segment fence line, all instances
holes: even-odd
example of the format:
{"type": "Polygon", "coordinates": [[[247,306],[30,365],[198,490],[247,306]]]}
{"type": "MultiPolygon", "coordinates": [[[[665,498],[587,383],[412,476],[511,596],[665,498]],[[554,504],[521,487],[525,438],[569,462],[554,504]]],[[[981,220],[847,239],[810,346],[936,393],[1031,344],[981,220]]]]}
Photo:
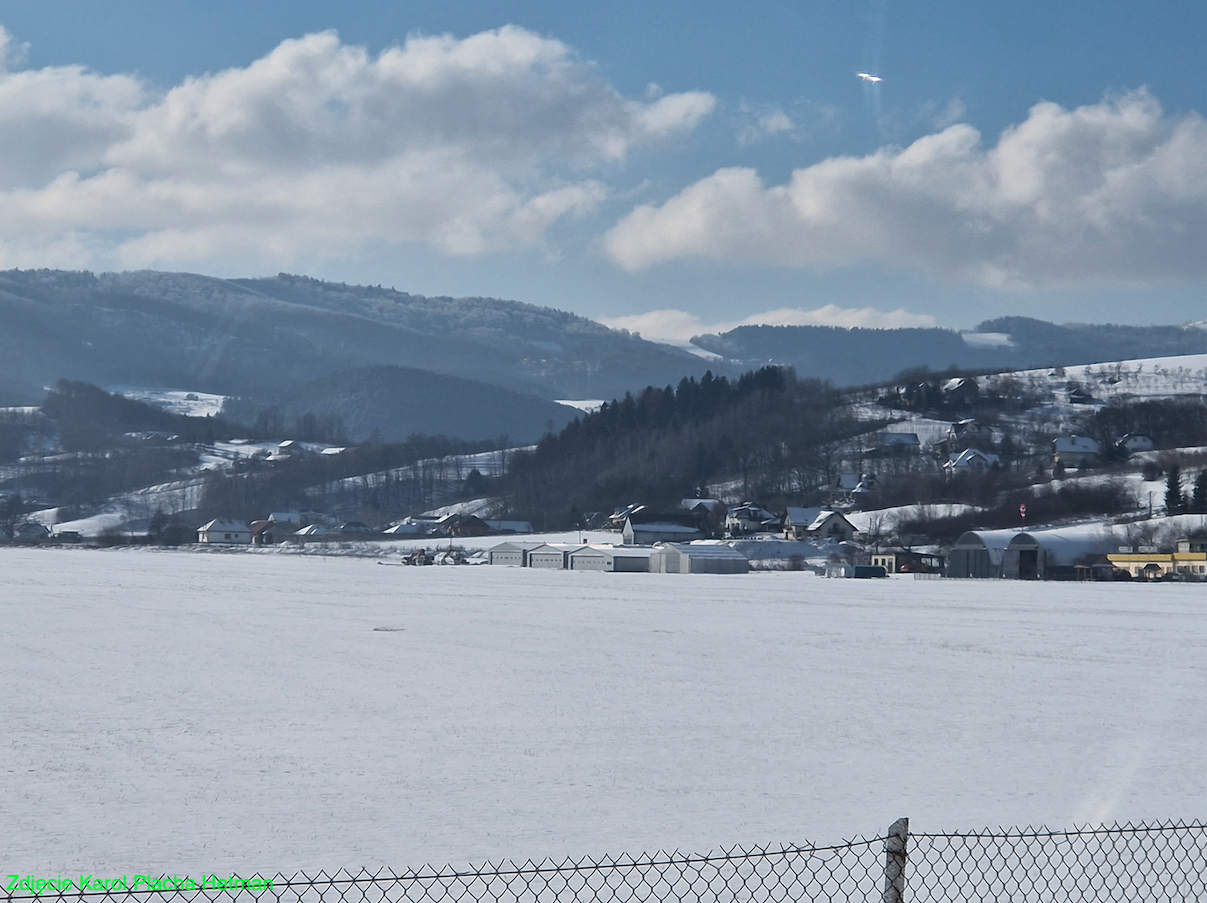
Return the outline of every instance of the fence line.
{"type": "Polygon", "coordinates": [[[1179,822],[1116,825],[1056,830],[1027,828],[946,833],[910,832],[908,819],[899,819],[883,835],[826,846],[735,847],[705,854],[659,853],[484,864],[463,869],[425,866],[397,873],[391,870],[262,876],[133,876],[42,879],[37,876],[7,876],[3,899],[9,903],[29,901],[124,901],[128,903],[504,903],[802,903],[806,901],[860,901],[864,903],[954,903],[960,901],[1047,903],[1207,901],[1207,824],[1179,822]]]}

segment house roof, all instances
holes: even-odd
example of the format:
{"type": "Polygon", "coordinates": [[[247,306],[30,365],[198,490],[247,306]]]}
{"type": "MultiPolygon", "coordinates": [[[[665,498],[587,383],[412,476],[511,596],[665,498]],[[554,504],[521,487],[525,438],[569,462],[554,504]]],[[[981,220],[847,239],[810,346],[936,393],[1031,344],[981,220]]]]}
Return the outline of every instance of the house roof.
{"type": "Polygon", "coordinates": [[[948,466],[953,467],[970,467],[975,459],[983,459],[987,465],[992,466],[1000,463],[1000,456],[992,453],[986,453],[974,448],[970,448],[949,457],[948,466]]]}
{"type": "Polygon", "coordinates": [[[785,521],[786,525],[798,527],[805,526],[810,531],[817,529],[834,516],[841,517],[845,522],[846,518],[840,512],[832,508],[814,507],[787,507],[785,521]]]}
{"type": "Polygon", "coordinates": [[[1094,453],[1099,453],[1099,445],[1096,440],[1089,437],[1073,435],[1057,437],[1054,441],[1054,448],[1055,452],[1094,453]]]}
{"type": "Polygon", "coordinates": [[[249,527],[245,524],[223,519],[215,519],[198,528],[198,532],[238,532],[251,533],[249,527]]]}
{"type": "Polygon", "coordinates": [[[819,507],[790,507],[785,508],[785,526],[802,526],[812,523],[823,509],[819,507]]]}

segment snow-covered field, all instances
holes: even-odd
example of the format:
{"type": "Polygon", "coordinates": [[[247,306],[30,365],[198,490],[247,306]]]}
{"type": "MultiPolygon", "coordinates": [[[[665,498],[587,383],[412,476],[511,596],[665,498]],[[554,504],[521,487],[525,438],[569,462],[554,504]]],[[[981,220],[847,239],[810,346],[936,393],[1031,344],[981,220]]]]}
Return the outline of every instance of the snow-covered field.
{"type": "Polygon", "coordinates": [[[1201,710],[1207,687],[1207,599],[1201,586],[824,579],[794,573],[726,577],[594,574],[495,568],[400,568],[355,559],[161,552],[15,549],[0,552],[0,725],[0,866],[12,874],[243,872],[391,865],[668,848],[699,850],[737,843],[825,841],[882,830],[900,814],[917,830],[1203,816],[1207,811],[1207,733],[1201,710]]]}
{"type": "Polygon", "coordinates": [[[196,417],[218,416],[227,397],[215,394],[173,389],[124,386],[109,386],[106,390],[162,409],[174,414],[196,417]]]}

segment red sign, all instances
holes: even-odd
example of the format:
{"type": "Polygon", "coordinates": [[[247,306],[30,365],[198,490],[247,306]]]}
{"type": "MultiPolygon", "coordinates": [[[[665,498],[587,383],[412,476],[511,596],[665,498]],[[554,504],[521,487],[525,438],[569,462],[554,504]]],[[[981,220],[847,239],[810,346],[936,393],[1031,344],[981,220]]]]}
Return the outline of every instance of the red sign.
{"type": "Polygon", "coordinates": [[[1027,508],[1025,503],[1020,503],[1019,508],[1020,518],[1025,520],[1027,508]]]}

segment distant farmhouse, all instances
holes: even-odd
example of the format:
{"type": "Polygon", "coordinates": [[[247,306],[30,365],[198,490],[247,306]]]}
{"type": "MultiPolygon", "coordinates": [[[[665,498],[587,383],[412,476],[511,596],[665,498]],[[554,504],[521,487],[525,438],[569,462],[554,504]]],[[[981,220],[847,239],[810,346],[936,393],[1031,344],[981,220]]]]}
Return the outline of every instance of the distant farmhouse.
{"type": "Polygon", "coordinates": [[[832,509],[818,508],[787,507],[784,520],[783,535],[786,540],[813,540],[843,542],[849,542],[854,538],[855,528],[841,512],[832,509]]]}

